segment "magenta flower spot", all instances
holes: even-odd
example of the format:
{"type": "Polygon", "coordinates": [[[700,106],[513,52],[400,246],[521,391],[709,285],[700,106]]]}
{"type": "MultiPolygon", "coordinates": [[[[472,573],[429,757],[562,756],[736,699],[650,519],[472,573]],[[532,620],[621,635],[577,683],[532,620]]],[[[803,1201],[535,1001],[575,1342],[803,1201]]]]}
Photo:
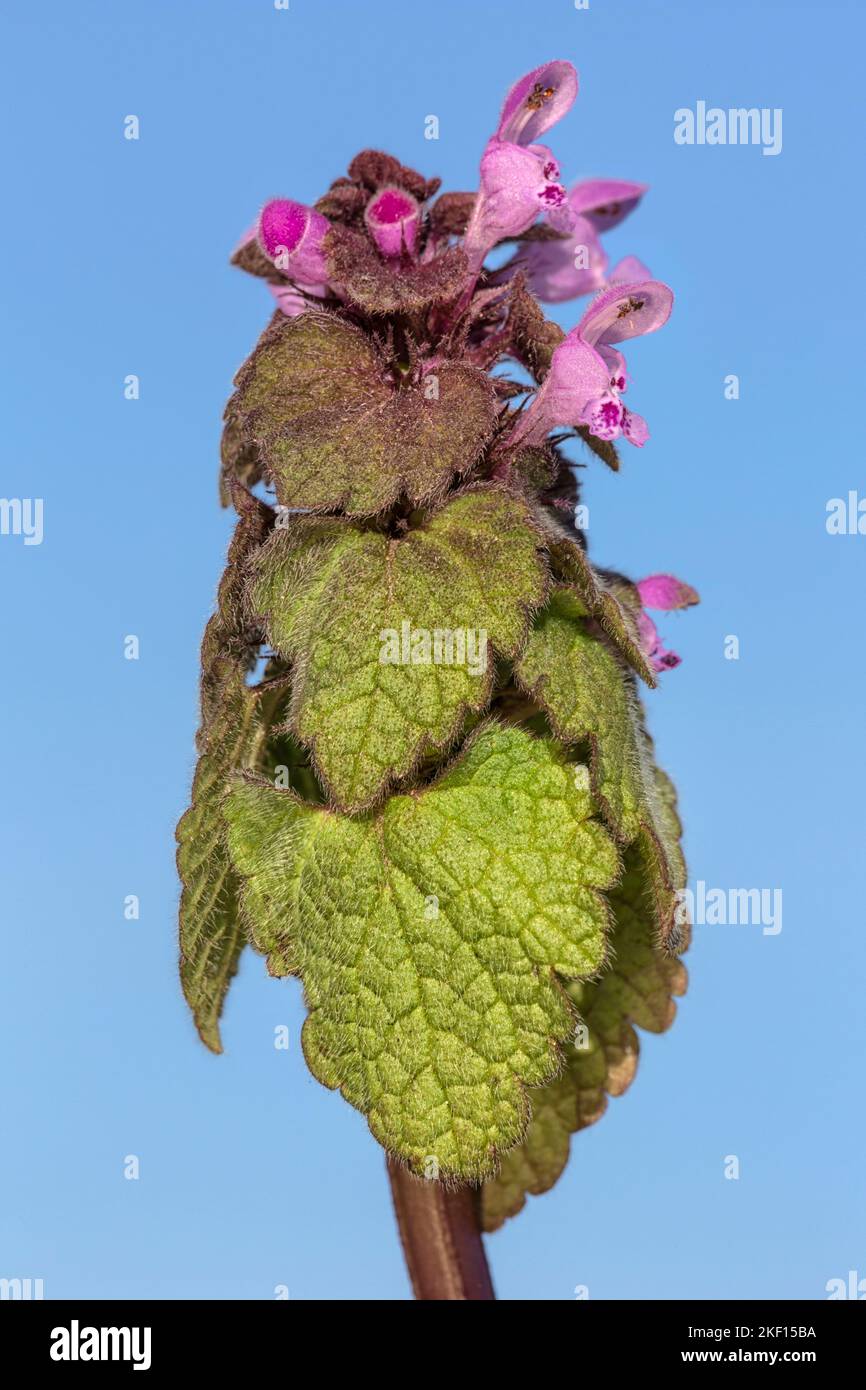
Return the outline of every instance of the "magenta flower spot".
{"type": "Polygon", "coordinates": [[[619,398],[627,383],[625,360],[612,343],[655,331],[668,320],[673,301],[672,291],[660,282],[651,280],[612,286],[602,291],[589,306],[579,323],[554,350],[548,374],[527,409],[519,416],[508,443],[537,444],[556,426],[585,424],[596,437],[611,441],[622,435],[639,448],[650,434],[644,418],[624,408],[619,398]]]}
{"type": "Polygon", "coordinates": [[[418,202],[399,188],[385,188],[378,193],[368,205],[365,212],[365,221],[381,253],[388,257],[400,255],[404,250],[413,255],[417,248],[420,215],[418,202]]]}
{"type": "Polygon", "coordinates": [[[624,409],[617,395],[611,390],[588,402],[582,413],[582,422],[586,423],[592,433],[602,440],[613,440],[619,435],[624,409]]]}
{"type": "Polygon", "coordinates": [[[310,207],[285,199],[276,199],[265,204],[259,217],[258,236],[260,244],[277,269],[294,279],[310,284],[324,284],[327,280],[327,269],[321,243],[330,226],[327,219],[310,207]]]}
{"type": "Polygon", "coordinates": [[[700,598],[694,588],[673,576],[666,574],[656,574],[639,581],[636,586],[643,608],[638,617],[638,624],[642,647],[653,670],[657,672],[676,667],[681,661],[679,655],[664,647],[655,624],[645,610],[649,608],[664,611],[673,611],[697,604],[700,598]]]}
{"type": "MultiPolygon", "coordinates": [[[[548,182],[540,194],[540,198],[543,205],[547,208],[558,208],[564,205],[565,200],[563,186],[554,182],[548,182]]],[[[545,177],[549,178],[548,170],[545,170],[545,177]]]]}

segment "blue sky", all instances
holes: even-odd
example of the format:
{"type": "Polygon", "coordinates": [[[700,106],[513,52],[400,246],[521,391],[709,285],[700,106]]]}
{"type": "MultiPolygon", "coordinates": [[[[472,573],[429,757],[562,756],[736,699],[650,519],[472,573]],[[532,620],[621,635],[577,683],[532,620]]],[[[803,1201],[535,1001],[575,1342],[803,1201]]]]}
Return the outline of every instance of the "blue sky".
{"type": "MultiPolygon", "coordinates": [[[[665,619],[661,630],[685,659],[647,699],[660,756],[680,788],[691,877],[713,886],[781,888],[784,927],[698,926],[688,961],[692,985],[670,1034],[646,1040],[636,1083],[595,1128],[577,1137],[566,1178],[488,1242],[500,1297],[568,1300],[582,1283],[594,1298],[822,1298],[827,1280],[866,1270],[862,1198],[864,645],[861,603],[866,537],[827,534],[826,503],[866,486],[857,436],[861,291],[850,280],[864,198],[852,172],[860,158],[863,12],[852,5],[642,3],[452,0],[417,7],[386,0],[292,0],[287,13],[262,0],[23,5],[5,7],[6,182],[3,496],[44,499],[43,544],[0,535],[6,704],[2,824],[5,945],[0,997],[4,1141],[0,1149],[0,1276],[44,1278],[46,1297],[270,1298],[280,1284],[296,1299],[408,1298],[381,1155],[360,1116],[307,1075],[297,1040],[303,1015],[298,984],[268,980],[261,960],[247,955],[224,1016],[225,1055],[215,1059],[197,1041],[176,981],[174,824],[185,804],[193,764],[198,648],[230,533],[215,487],[221,410],[232,378],[271,312],[265,289],[226,264],[232,245],[269,195],[313,201],[362,146],[385,148],[455,188],[470,188],[505,90],[520,73],[551,56],[571,58],[582,76],[576,107],[551,136],[566,181],[597,174],[649,182],[643,206],[607,239],[613,256],[636,252],[677,294],[671,323],[629,351],[632,405],[648,418],[653,436],[615,478],[594,462],[584,474],[593,558],[637,576],[670,569],[701,591],[702,607],[665,619]],[[783,150],[675,144],[673,112],[697,104],[783,109],[783,150]],[[123,660],[125,635],[139,636],[140,660],[123,660]],[[140,896],[140,920],[124,920],[125,895],[140,896]],[[140,117],[140,140],[122,138],[126,115],[140,117]],[[123,399],[127,374],[140,376],[140,400],[123,399]],[[289,1051],[273,1049],[276,1025],[290,1027],[289,1051]],[[439,141],[423,138],[428,114],[440,117],[439,141]],[[724,1179],[725,1156],[740,1158],[739,1180],[724,1179]],[[727,375],[739,376],[739,400],[724,399],[727,375]],[[724,659],[726,636],[739,637],[739,660],[724,659]],[[122,1175],[129,1154],[141,1163],[137,1182],[122,1175]]],[[[562,305],[556,316],[570,327],[581,307],[562,305]]]]}

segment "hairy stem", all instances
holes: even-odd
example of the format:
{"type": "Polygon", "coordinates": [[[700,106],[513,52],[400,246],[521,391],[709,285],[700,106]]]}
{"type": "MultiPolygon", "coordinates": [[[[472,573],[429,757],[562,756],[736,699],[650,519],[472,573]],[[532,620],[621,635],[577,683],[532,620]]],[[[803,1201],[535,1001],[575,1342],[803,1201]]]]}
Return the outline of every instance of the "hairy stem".
{"type": "Polygon", "coordinates": [[[478,1193],[472,1188],[449,1190],[438,1182],[416,1178],[404,1166],[388,1158],[388,1173],[401,1241],[415,1296],[419,1300],[495,1300],[495,1295],[482,1240],[478,1211],[478,1193]]]}

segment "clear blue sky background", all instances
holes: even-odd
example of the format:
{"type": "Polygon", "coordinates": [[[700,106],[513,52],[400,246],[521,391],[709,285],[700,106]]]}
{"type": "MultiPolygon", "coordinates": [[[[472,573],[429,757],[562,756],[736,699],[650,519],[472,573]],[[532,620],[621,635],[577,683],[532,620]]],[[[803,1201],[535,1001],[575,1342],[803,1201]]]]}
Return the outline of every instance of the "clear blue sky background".
{"type": "Polygon", "coordinates": [[[648,699],[661,757],[680,787],[692,877],[716,886],[782,888],[783,932],[770,938],[758,926],[698,927],[688,962],[693,983],[672,1032],[646,1040],[637,1082],[596,1127],[577,1138],[566,1178],[488,1243],[501,1297],[568,1300],[581,1283],[596,1297],[822,1297],[827,1279],[866,1269],[863,1209],[863,584],[866,538],[827,535],[826,500],[866,486],[859,432],[860,263],[863,11],[856,4],[595,1],[582,13],[568,0],[410,3],[294,0],[287,14],[263,0],[26,5],[4,7],[4,397],[2,495],[45,498],[44,544],[0,537],[4,658],[2,1076],[0,1276],[44,1277],[46,1296],[269,1298],[281,1283],[298,1299],[407,1298],[380,1152],[359,1115],[307,1075],[299,1047],[300,986],[268,980],[261,960],[248,954],[227,1005],[222,1058],[199,1045],[176,982],[174,824],[185,804],[193,765],[198,647],[231,531],[214,495],[220,418],[233,374],[272,311],[264,288],[226,265],[232,245],[268,195],[313,201],[362,146],[384,147],[456,188],[469,188],[508,84],[547,57],[570,57],[582,75],[579,101],[551,138],[567,177],[614,175],[652,184],[642,208],[607,240],[613,254],[638,253],[678,296],[671,324],[629,352],[632,404],[649,418],[653,438],[615,478],[593,462],[585,477],[593,557],[637,576],[668,568],[700,589],[703,606],[662,624],[684,661],[648,699]],[[783,152],[773,159],[753,147],[677,147],[672,113],[697,103],[784,108],[783,152]],[[290,1026],[291,1050],[274,1051],[274,1026],[290,1026]],[[141,140],[123,139],[123,117],[140,116],[141,140]],[[122,659],[127,633],[140,636],[140,661],[122,659]],[[126,374],[141,376],[141,400],[124,400],[126,374]],[[124,921],[124,896],[140,896],[140,921],[124,921]],[[140,1156],[140,1180],[123,1179],[126,1154],[140,1156]],[[740,376],[740,400],[723,398],[726,374],[740,376]],[[740,1157],[740,1181],[722,1177],[727,1154],[740,1157]],[[439,142],[423,139],[426,115],[439,115],[439,142]],[[740,660],[724,659],[725,635],[740,637],[740,660]]]}

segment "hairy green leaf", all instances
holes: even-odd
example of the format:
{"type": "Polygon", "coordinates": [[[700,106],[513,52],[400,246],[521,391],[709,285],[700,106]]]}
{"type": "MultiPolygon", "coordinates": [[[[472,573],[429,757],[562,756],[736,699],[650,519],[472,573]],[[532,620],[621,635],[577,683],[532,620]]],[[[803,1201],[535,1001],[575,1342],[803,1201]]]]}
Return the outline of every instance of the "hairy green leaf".
{"type": "Polygon", "coordinates": [[[229,460],[254,445],[274,485],[279,503],[289,508],[317,511],[341,509],[356,516],[377,514],[403,495],[418,503],[443,493],[455,477],[470,471],[491,436],[494,424],[494,390],[485,374],[463,363],[444,362],[418,381],[400,378],[375,340],[355,325],[333,313],[310,311],[293,318],[276,315],[236,378],[236,391],[226,409],[226,436],[230,439],[229,460]]]}
{"type": "Polygon", "coordinates": [[[217,608],[206,627],[202,645],[201,724],[196,740],[199,757],[192,788],[191,804],[177,826],[177,865],[183,887],[180,904],[180,971],[183,990],[202,1040],[215,1052],[222,1051],[217,1021],[244,942],[244,935],[237,908],[237,882],[228,857],[221,803],[232,771],[252,764],[265,727],[257,709],[257,698],[246,683],[246,675],[262,637],[250,623],[244,607],[244,566],[250,554],[264,541],[272,520],[272,511],[236,485],[234,494],[240,515],[217,596],[217,608]]]}
{"type": "Polygon", "coordinates": [[[495,651],[510,656],[525,639],[530,614],[543,600],[547,578],[537,536],[524,501],[488,487],[459,493],[425,523],[398,539],[339,518],[299,517],[275,533],[257,557],[249,601],[262,617],[271,645],[295,666],[290,721],[298,737],[312,749],[315,766],[341,808],[357,811],[371,805],[391,780],[408,774],[430,750],[444,750],[458,734],[466,712],[485,709],[491,695],[495,651]]]}
{"type": "Polygon", "coordinates": [[[593,567],[583,547],[573,538],[568,536],[545,515],[538,513],[537,519],[544,532],[552,570],[555,576],[573,586],[585,606],[587,614],[596,621],[624,658],[650,688],[655,688],[657,681],[640,643],[637,624],[637,614],[640,605],[634,587],[618,577],[612,578],[593,567]]]}
{"type": "Polygon", "coordinates": [[[568,984],[567,991],[582,1017],[573,1042],[567,1046],[564,1070],[549,1085],[530,1092],[532,1116],[524,1142],[504,1157],[499,1174],[482,1188],[483,1229],[494,1230],[523,1208],[527,1194],[538,1195],[552,1188],[567,1163],[571,1135],[600,1119],[607,1105],[607,1096],[619,1096],[627,1089],[635,1074],[640,1050],[636,1026],[657,1034],[670,1027],[676,1011],[674,997],[685,992],[687,976],[682,963],[657,948],[654,915],[647,902],[647,881],[638,849],[627,850],[623,882],[607,895],[614,914],[610,965],[597,981],[568,984]]]}
{"type": "Polygon", "coordinates": [[[668,942],[677,925],[678,893],[685,885],[682,855],[672,833],[670,810],[663,804],[634,682],[613,651],[587,623],[585,603],[570,589],[556,588],[539,616],[514,671],[522,687],[544,710],[557,737],[567,744],[588,743],[593,790],[608,822],[623,845],[639,839],[646,861],[660,936],[668,942]]]}
{"type": "Polygon", "coordinates": [[[452,767],[430,786],[387,801],[379,812],[355,818],[303,804],[293,795],[250,781],[238,783],[225,802],[233,861],[245,881],[244,904],[255,944],[268,954],[271,972],[301,975],[311,1012],[304,1028],[304,1051],[314,1075],[366,1114],[376,1139],[419,1171],[435,1161],[440,1175],[474,1180],[495,1170],[498,1156],[520,1140],[528,1118],[524,1085],[539,1085],[558,1069],[558,1041],[570,1035],[575,1021],[555,976],[589,978],[604,963],[609,910],[600,891],[615,878],[619,862],[612,840],[591,816],[592,800],[556,745],[515,728],[483,727],[452,767]]]}

